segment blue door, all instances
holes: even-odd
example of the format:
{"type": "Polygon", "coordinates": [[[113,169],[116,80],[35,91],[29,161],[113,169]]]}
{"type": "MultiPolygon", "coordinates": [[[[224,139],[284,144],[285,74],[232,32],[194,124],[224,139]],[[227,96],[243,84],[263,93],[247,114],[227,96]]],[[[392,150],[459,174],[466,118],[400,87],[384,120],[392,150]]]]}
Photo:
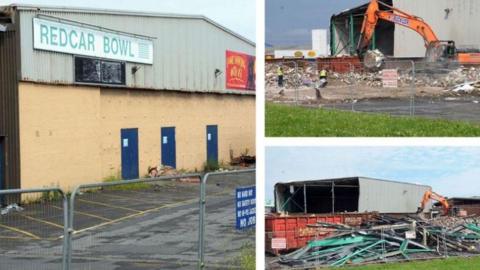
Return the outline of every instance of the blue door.
{"type": "Polygon", "coordinates": [[[217,125],[208,125],[206,130],[207,148],[207,162],[214,162],[218,163],[218,130],[217,125]]]}
{"type": "Polygon", "coordinates": [[[139,168],[138,145],[138,128],[132,128],[130,129],[121,129],[121,146],[122,176],[123,179],[134,179],[139,178],[139,168]]]}
{"type": "Polygon", "coordinates": [[[161,157],[162,165],[169,166],[175,168],[176,168],[176,150],[175,131],[175,127],[162,127],[161,130],[161,157]]]}

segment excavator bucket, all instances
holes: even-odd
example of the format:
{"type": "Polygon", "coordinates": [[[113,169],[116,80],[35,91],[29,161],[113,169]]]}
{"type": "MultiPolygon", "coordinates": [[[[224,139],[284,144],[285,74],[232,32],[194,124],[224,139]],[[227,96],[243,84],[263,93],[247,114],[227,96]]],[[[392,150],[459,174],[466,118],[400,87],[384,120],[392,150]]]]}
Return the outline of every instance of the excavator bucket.
{"type": "Polygon", "coordinates": [[[445,50],[445,46],[440,43],[430,43],[426,48],[426,50],[425,61],[429,63],[435,63],[444,60],[445,50]]]}
{"type": "Polygon", "coordinates": [[[363,58],[364,66],[368,69],[377,69],[381,68],[384,62],[385,57],[383,53],[377,49],[375,50],[369,50],[364,54],[363,58]]]}

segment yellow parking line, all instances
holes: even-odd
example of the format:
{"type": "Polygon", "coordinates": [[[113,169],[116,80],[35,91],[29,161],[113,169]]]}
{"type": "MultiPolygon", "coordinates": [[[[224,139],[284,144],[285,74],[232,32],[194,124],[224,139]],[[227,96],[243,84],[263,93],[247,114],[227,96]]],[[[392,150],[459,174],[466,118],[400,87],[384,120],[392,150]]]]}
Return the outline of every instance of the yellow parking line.
{"type": "MultiPolygon", "coordinates": [[[[138,201],[144,203],[149,203],[148,201],[140,199],[127,197],[118,195],[108,194],[102,193],[102,196],[110,197],[115,198],[124,199],[128,199],[130,201],[138,201]]],[[[145,193],[144,193],[141,195],[145,195],[145,193]]]]}
{"type": "MultiPolygon", "coordinates": [[[[82,215],[88,216],[99,219],[107,221],[111,221],[111,219],[107,218],[97,215],[88,213],[81,211],[75,210],[74,212],[79,214],[82,215]]],[[[55,206],[51,206],[54,208],[60,209],[63,210],[63,208],[55,206]]]]}
{"type": "Polygon", "coordinates": [[[146,210],[142,211],[138,211],[138,213],[133,214],[129,215],[113,220],[90,227],[75,231],[74,234],[75,234],[90,230],[100,227],[118,222],[124,220],[138,216],[151,212],[165,208],[168,208],[178,206],[189,203],[198,201],[198,198],[194,198],[196,199],[191,199],[161,206],[159,207],[153,208],[146,210]]]}
{"type": "Polygon", "coordinates": [[[112,208],[121,209],[129,211],[138,212],[138,213],[142,211],[140,211],[135,209],[123,207],[112,205],[104,203],[97,202],[91,201],[81,199],[77,199],[80,201],[93,204],[100,205],[112,208]]]}
{"type": "Polygon", "coordinates": [[[57,224],[53,222],[51,222],[41,219],[37,218],[22,214],[21,216],[31,220],[46,224],[52,226],[59,228],[64,229],[64,226],[62,225],[57,224]]]}
{"type": "Polygon", "coordinates": [[[28,236],[34,239],[38,240],[42,239],[40,237],[32,233],[19,229],[2,224],[0,224],[0,227],[17,232],[28,236]]]}
{"type": "Polygon", "coordinates": [[[26,238],[28,237],[12,236],[0,236],[0,239],[5,239],[9,240],[7,239],[14,240],[31,240],[31,238],[30,237],[26,238]]]}

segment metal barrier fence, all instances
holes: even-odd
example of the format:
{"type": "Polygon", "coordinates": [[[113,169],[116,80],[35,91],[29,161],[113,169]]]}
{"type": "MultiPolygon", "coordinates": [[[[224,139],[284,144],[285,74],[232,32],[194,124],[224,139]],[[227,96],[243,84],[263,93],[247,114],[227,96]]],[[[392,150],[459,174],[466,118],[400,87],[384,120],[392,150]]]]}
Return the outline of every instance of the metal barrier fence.
{"type": "Polygon", "coordinates": [[[245,248],[250,248],[254,255],[255,230],[240,231],[235,229],[235,197],[237,188],[255,185],[254,169],[202,174],[190,174],[133,180],[125,180],[76,186],[69,198],[61,189],[0,190],[0,197],[7,207],[1,208],[0,223],[0,269],[70,270],[83,269],[151,269],[240,268],[238,260],[245,248]],[[210,260],[213,251],[215,260],[210,260]],[[227,241],[235,241],[234,245],[227,241]]]}
{"type": "Polygon", "coordinates": [[[480,89],[480,67],[462,66],[458,62],[440,63],[431,63],[407,60],[385,60],[379,69],[367,69],[362,62],[312,62],[304,60],[289,60],[267,63],[266,72],[266,100],[277,103],[295,104],[308,107],[319,107],[331,109],[387,114],[401,116],[419,116],[480,122],[480,110],[478,106],[480,89]],[[275,70],[279,67],[284,67],[284,78],[287,82],[282,88],[276,84],[276,75],[275,70]],[[319,72],[322,68],[328,72],[328,83],[324,88],[319,87],[319,72]]]}
{"type": "Polygon", "coordinates": [[[175,269],[183,267],[192,268],[198,263],[195,258],[197,247],[196,239],[197,229],[190,224],[198,224],[198,198],[201,174],[189,174],[177,176],[169,176],[147,179],[120,181],[79,186],[72,193],[70,200],[69,223],[69,239],[68,262],[72,269],[115,269],[111,266],[119,266],[124,269],[130,269],[139,264],[156,269],[175,269]]]}
{"type": "Polygon", "coordinates": [[[66,263],[66,238],[64,237],[67,233],[68,202],[64,192],[56,188],[45,188],[43,189],[26,189],[0,190],[0,196],[4,204],[9,206],[2,208],[0,215],[0,269],[49,270],[56,270],[65,269],[66,263]]]}
{"type": "Polygon", "coordinates": [[[199,233],[199,269],[210,269],[214,268],[223,269],[248,269],[251,267],[255,268],[255,194],[255,169],[248,169],[239,171],[207,173],[202,180],[200,199],[201,204],[200,208],[199,233]]]}

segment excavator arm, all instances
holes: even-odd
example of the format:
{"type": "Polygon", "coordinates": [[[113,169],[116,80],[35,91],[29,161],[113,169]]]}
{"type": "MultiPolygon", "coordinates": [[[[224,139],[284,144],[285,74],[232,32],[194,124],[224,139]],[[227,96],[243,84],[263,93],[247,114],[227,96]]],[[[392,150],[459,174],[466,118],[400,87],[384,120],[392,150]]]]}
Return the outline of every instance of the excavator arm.
{"type": "Polygon", "coordinates": [[[448,214],[450,207],[446,198],[432,191],[429,190],[425,192],[421,202],[421,206],[418,208],[417,213],[422,213],[426,205],[430,200],[434,200],[440,202],[442,205],[444,211],[444,215],[448,215],[448,214]]]}
{"type": "Polygon", "coordinates": [[[438,38],[430,26],[420,18],[409,14],[405,12],[376,0],[371,0],[366,12],[362,26],[360,39],[357,45],[357,53],[363,51],[369,44],[372,38],[374,31],[379,19],[387,21],[404,26],[413,30],[420,34],[424,39],[426,47],[433,46],[439,42],[438,38]],[[390,8],[384,11],[380,10],[380,4],[390,8]]]}

